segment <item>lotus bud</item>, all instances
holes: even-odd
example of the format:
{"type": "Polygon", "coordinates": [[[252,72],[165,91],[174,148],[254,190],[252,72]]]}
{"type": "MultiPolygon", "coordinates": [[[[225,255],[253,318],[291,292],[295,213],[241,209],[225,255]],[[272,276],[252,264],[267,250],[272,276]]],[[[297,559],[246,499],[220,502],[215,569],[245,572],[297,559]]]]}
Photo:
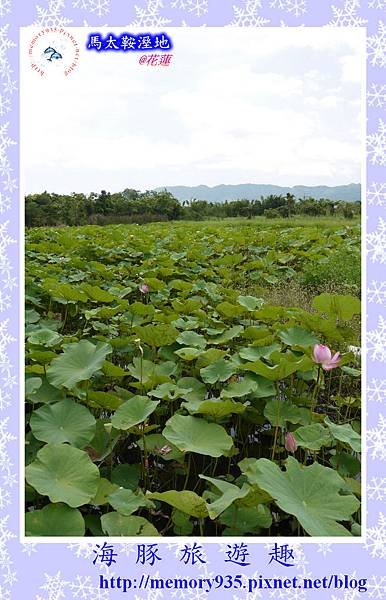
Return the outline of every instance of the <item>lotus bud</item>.
{"type": "Polygon", "coordinates": [[[145,283],[144,283],[139,286],[139,288],[140,292],[144,294],[145,294],[149,293],[150,289],[149,285],[145,283]]]}
{"type": "Polygon", "coordinates": [[[336,352],[333,357],[329,347],[325,345],[321,344],[316,344],[313,349],[312,358],[314,362],[321,365],[323,370],[327,371],[331,370],[340,366],[340,352],[336,352]]]}
{"type": "Polygon", "coordinates": [[[313,349],[312,357],[315,363],[317,363],[321,364],[331,359],[331,352],[328,346],[321,344],[316,344],[313,349]]]}
{"type": "Polygon", "coordinates": [[[297,447],[297,443],[295,438],[292,433],[288,432],[287,432],[285,436],[285,449],[289,452],[293,453],[296,451],[297,447]]]}

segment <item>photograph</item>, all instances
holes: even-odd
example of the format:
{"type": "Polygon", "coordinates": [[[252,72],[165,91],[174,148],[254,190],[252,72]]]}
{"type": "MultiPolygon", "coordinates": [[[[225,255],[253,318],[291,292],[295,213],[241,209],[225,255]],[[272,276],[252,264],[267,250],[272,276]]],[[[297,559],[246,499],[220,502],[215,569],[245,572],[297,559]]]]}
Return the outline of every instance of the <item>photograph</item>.
{"type": "Polygon", "coordinates": [[[24,270],[24,445],[25,538],[130,538],[228,540],[258,541],[291,538],[296,542],[309,538],[354,540],[363,534],[364,512],[361,502],[364,467],[361,457],[365,409],[362,388],[362,240],[365,163],[366,40],[361,27],[150,27],[25,27],[21,29],[20,98],[20,143],[24,270]]]}

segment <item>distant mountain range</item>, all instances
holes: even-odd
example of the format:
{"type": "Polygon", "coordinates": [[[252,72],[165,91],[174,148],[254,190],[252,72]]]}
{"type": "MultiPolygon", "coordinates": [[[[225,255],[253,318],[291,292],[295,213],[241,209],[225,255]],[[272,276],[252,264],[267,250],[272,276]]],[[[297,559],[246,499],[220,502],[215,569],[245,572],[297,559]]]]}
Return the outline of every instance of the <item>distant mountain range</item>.
{"type": "MultiPolygon", "coordinates": [[[[166,189],[176,198],[180,201],[195,199],[200,200],[205,200],[209,202],[221,203],[227,200],[246,199],[250,200],[271,195],[284,195],[288,192],[292,194],[297,198],[310,197],[317,199],[326,198],[324,199],[347,201],[359,201],[361,197],[361,188],[360,184],[355,184],[351,184],[331,187],[327,186],[303,186],[299,185],[292,187],[283,187],[274,185],[254,184],[224,185],[224,184],[211,187],[205,185],[201,185],[192,187],[184,186],[167,186],[166,189]]],[[[165,188],[157,188],[158,191],[165,188]]]]}

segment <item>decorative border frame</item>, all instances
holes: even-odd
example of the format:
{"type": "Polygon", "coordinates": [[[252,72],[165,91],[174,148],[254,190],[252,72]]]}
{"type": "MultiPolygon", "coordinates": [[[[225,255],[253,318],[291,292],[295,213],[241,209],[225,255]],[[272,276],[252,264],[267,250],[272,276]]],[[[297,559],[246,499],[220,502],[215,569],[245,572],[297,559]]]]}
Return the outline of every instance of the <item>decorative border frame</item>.
{"type": "MultiPolygon", "coordinates": [[[[367,579],[367,598],[386,599],[385,559],[386,552],[386,379],[381,367],[386,361],[386,176],[386,0],[220,0],[108,0],[40,0],[40,6],[29,0],[18,6],[16,0],[0,0],[0,374],[0,598],[7,600],[14,598],[41,600],[81,599],[102,600],[118,596],[119,591],[98,589],[98,569],[92,564],[94,543],[90,542],[51,545],[19,542],[18,488],[19,354],[20,327],[18,319],[19,285],[24,280],[19,270],[20,211],[21,201],[18,188],[19,150],[18,85],[18,31],[20,26],[117,26],[128,25],[146,28],[185,26],[217,26],[256,27],[305,26],[364,27],[367,33],[367,176],[366,185],[367,223],[362,225],[366,228],[367,278],[366,302],[367,382],[367,529],[365,543],[357,545],[321,543],[294,544],[296,564],[289,575],[320,577],[334,573],[367,579]]],[[[103,570],[110,576],[119,574],[134,577],[148,571],[155,577],[192,576],[209,577],[218,573],[235,575],[241,568],[223,563],[227,544],[223,543],[202,544],[207,563],[188,567],[179,562],[180,542],[163,546],[164,561],[154,571],[136,564],[136,544],[128,543],[115,544],[118,555],[117,564],[103,570]]],[[[288,577],[286,568],[268,566],[268,546],[252,543],[249,547],[251,562],[247,576],[288,577]]],[[[323,591],[281,589],[266,593],[258,590],[251,594],[229,589],[229,597],[239,600],[242,594],[249,600],[274,596],[295,600],[322,597],[323,591]]],[[[157,600],[169,596],[200,600],[209,594],[200,589],[167,592],[138,590],[127,596],[138,600],[157,600]]],[[[357,598],[359,591],[341,588],[328,596],[334,600],[357,598]]],[[[224,596],[224,589],[210,592],[213,598],[224,596]]]]}

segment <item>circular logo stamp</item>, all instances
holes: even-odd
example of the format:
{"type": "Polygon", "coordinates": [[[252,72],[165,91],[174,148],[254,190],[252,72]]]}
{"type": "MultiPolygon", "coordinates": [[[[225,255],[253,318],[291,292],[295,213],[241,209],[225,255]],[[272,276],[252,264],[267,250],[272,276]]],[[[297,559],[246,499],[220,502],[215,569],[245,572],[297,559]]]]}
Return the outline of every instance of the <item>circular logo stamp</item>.
{"type": "Polygon", "coordinates": [[[28,49],[31,68],[41,77],[62,76],[68,77],[79,65],[80,47],[77,40],[71,31],[65,29],[60,27],[47,27],[42,29],[33,36],[29,44],[29,49],[28,49]]]}

